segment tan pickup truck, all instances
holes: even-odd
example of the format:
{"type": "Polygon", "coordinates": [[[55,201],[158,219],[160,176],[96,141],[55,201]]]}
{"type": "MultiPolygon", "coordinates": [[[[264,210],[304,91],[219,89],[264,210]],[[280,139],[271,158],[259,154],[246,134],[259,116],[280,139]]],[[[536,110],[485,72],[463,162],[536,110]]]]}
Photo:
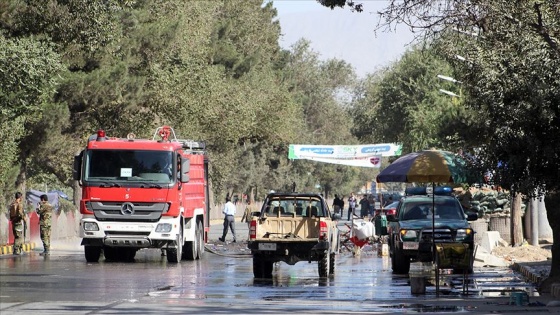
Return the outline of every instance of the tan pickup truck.
{"type": "Polygon", "coordinates": [[[320,277],[327,277],[334,274],[335,256],[339,250],[339,232],[334,215],[330,211],[327,204],[321,195],[312,193],[270,193],[266,198],[261,209],[259,216],[254,216],[249,225],[249,239],[248,246],[253,256],[253,272],[255,278],[272,278],[273,263],[281,261],[293,266],[298,261],[318,261],[318,273],[320,277]]]}

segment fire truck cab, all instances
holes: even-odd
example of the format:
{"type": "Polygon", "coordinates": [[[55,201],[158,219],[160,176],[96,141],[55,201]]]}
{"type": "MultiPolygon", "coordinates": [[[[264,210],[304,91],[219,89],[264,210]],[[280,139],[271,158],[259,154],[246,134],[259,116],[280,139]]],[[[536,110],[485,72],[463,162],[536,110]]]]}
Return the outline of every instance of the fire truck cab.
{"type": "Polygon", "coordinates": [[[137,251],[144,248],[162,248],[162,254],[166,254],[168,262],[175,263],[183,259],[193,260],[202,258],[209,228],[208,160],[203,142],[177,139],[174,130],[168,126],[158,127],[152,139],[138,139],[131,133],[125,138],[108,137],[102,129],[89,137],[86,148],[79,155],[75,156],[73,174],[82,188],[80,232],[86,260],[90,262],[97,262],[102,253],[106,260],[133,260],[137,251]]]}

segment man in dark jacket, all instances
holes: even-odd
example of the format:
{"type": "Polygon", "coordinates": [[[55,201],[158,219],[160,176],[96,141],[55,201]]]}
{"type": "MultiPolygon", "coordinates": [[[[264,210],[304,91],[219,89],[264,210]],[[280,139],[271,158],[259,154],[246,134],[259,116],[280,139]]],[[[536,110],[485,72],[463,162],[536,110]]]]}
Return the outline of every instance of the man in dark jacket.
{"type": "Polygon", "coordinates": [[[361,218],[368,216],[369,208],[369,202],[367,198],[367,195],[363,195],[363,196],[359,203],[360,205],[360,214],[361,218]]]}

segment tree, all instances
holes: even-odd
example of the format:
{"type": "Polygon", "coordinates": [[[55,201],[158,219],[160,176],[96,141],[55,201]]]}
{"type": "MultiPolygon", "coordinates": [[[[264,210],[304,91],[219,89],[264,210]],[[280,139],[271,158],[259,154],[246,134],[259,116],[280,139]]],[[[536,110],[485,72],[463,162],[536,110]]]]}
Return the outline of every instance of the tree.
{"type": "Polygon", "coordinates": [[[464,146],[460,139],[461,129],[454,127],[461,122],[465,124],[473,119],[473,115],[465,110],[459,98],[452,98],[440,92],[439,88],[459,90],[460,86],[452,86],[450,82],[440,80],[437,76],[442,74],[453,75],[453,71],[448,63],[439,56],[434,48],[427,45],[423,47],[417,46],[406,52],[400,60],[373,75],[369,75],[363,82],[360,88],[356,90],[356,94],[351,112],[355,122],[353,133],[363,141],[384,143],[389,142],[403,143],[403,152],[410,152],[434,147],[451,150],[464,146]]]}
{"type": "MultiPolygon", "coordinates": [[[[357,80],[352,67],[344,61],[333,59],[321,62],[317,53],[311,50],[309,41],[302,39],[294,44],[291,48],[291,54],[286,63],[286,69],[284,73],[284,81],[288,85],[294,100],[302,106],[305,123],[299,134],[298,143],[317,144],[355,144],[359,142],[350,132],[353,122],[347,109],[350,104],[350,99],[346,97],[353,90],[357,80]]],[[[361,171],[350,167],[319,163],[315,165],[312,170],[302,171],[300,176],[307,178],[310,172],[323,188],[327,198],[332,188],[348,192],[353,190],[364,182],[360,182],[357,175],[361,171]]],[[[295,164],[302,162],[298,160],[293,163],[295,164]]]]}
{"type": "Polygon", "coordinates": [[[465,106],[482,114],[479,135],[481,149],[479,156],[483,164],[495,172],[495,183],[530,196],[546,193],[547,212],[555,240],[552,250],[551,273],[541,287],[545,291],[550,290],[550,284],[560,279],[560,247],[558,243],[560,236],[560,148],[556,145],[560,139],[560,79],[560,50],[557,42],[560,14],[556,2],[528,1],[498,1],[424,0],[420,1],[390,1],[386,9],[380,13],[383,20],[382,26],[388,26],[394,23],[406,23],[429,38],[439,37],[448,43],[442,46],[460,79],[464,83],[465,106]],[[462,56],[461,60],[457,60],[456,55],[462,56]]]}
{"type": "Polygon", "coordinates": [[[3,105],[1,111],[1,133],[6,136],[0,138],[0,145],[2,149],[0,155],[0,179],[7,180],[13,166],[19,168],[15,185],[9,189],[10,195],[14,188],[25,191],[25,180],[27,172],[27,166],[31,159],[41,159],[46,148],[45,135],[51,130],[45,126],[55,121],[62,122],[66,118],[64,110],[60,111],[64,105],[54,102],[54,96],[63,68],[58,55],[49,44],[42,43],[33,38],[9,39],[0,34],[0,73],[9,74],[0,76],[0,101],[3,105]],[[60,113],[53,115],[53,111],[60,113]]]}

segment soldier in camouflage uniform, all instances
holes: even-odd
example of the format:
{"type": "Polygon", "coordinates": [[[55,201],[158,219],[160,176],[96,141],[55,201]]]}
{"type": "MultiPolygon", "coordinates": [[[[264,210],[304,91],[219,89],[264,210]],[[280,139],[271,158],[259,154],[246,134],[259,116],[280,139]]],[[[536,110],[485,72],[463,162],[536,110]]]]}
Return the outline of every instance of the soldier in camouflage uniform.
{"type": "Polygon", "coordinates": [[[39,255],[49,255],[50,253],[51,224],[53,208],[48,202],[48,198],[46,194],[40,196],[39,208],[38,206],[37,211],[40,217],[39,226],[40,224],[40,236],[44,247],[44,251],[39,255]]]}
{"type": "Polygon", "coordinates": [[[22,192],[16,192],[15,199],[10,206],[10,220],[12,223],[12,229],[14,237],[14,247],[13,245],[15,255],[20,255],[22,251],[22,246],[24,241],[23,237],[25,216],[24,209],[22,201],[22,192]]]}

